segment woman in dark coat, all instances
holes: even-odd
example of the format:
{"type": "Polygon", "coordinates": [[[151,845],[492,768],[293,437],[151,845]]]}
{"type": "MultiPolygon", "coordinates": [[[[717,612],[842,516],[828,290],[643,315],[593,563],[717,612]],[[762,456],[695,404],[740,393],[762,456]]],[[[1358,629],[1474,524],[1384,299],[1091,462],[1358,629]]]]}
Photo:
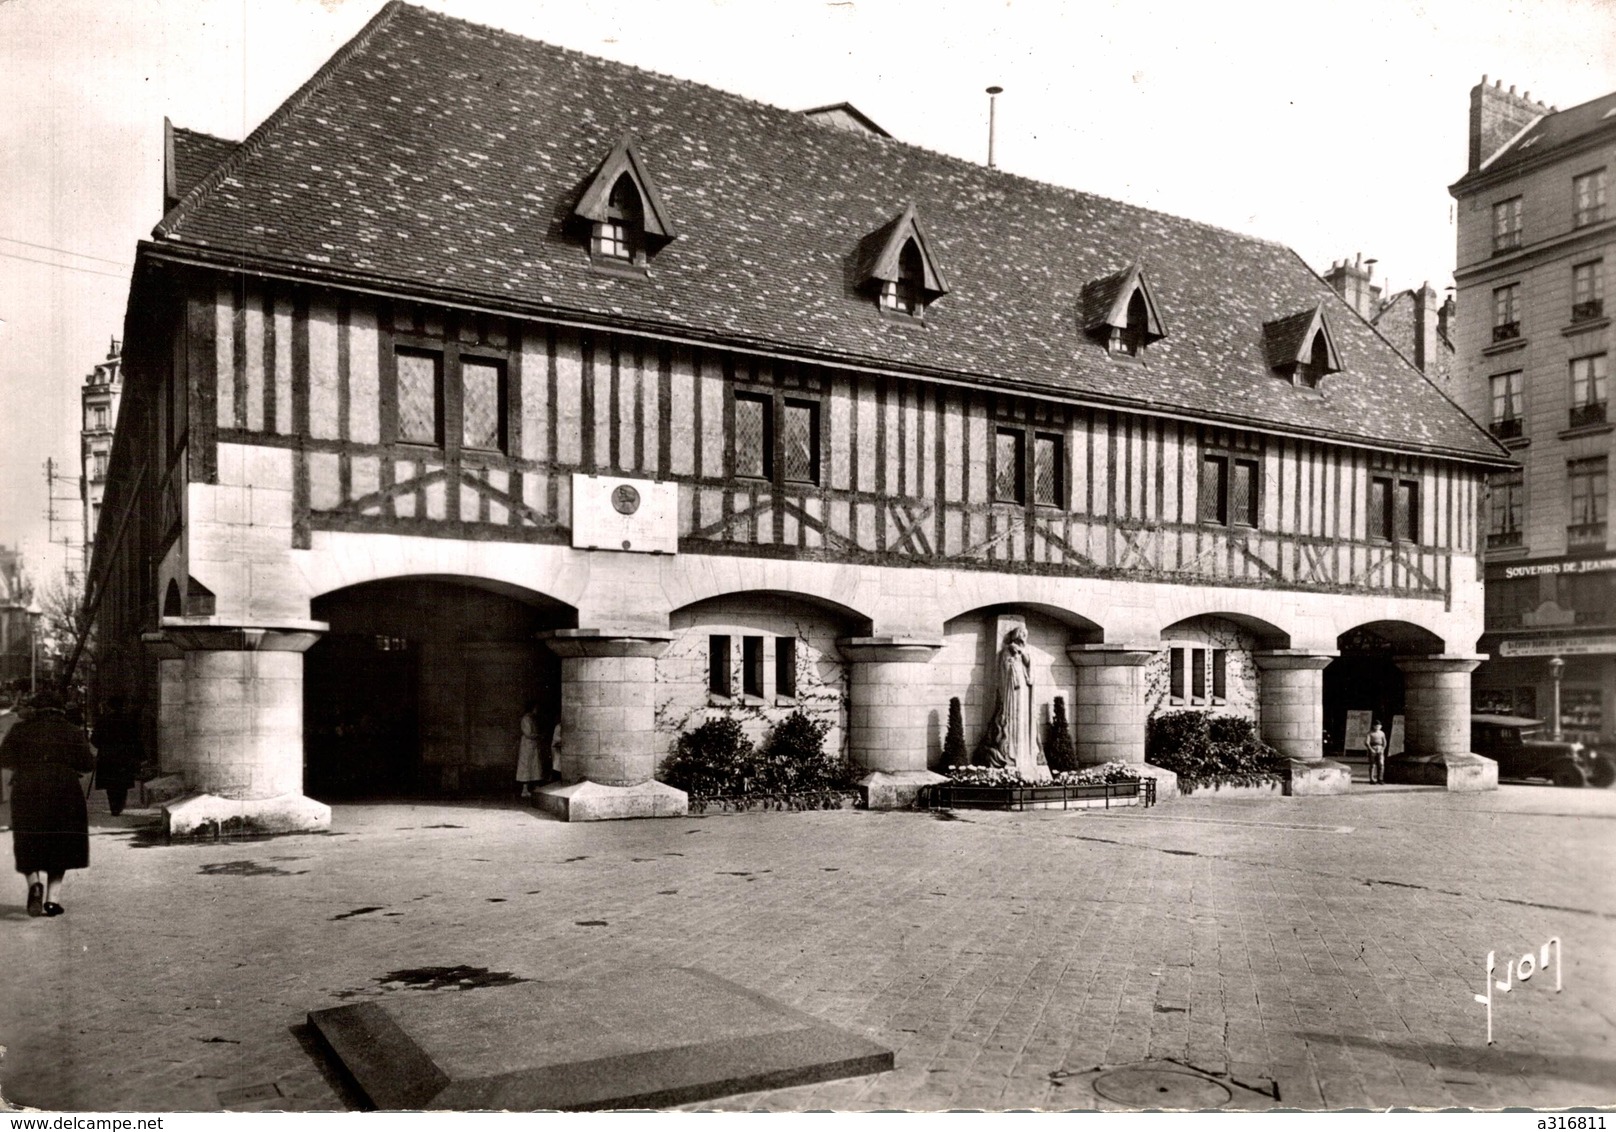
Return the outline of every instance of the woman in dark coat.
{"type": "Polygon", "coordinates": [[[58,899],[65,870],[87,867],[89,854],[87,810],[78,775],[94,768],[94,755],[82,729],[65,720],[60,699],[50,691],[35,695],[30,716],[13,726],[0,745],[0,767],[12,769],[12,821],[15,868],[28,879],[28,913],[32,916],[59,916],[64,911],[58,899]]]}

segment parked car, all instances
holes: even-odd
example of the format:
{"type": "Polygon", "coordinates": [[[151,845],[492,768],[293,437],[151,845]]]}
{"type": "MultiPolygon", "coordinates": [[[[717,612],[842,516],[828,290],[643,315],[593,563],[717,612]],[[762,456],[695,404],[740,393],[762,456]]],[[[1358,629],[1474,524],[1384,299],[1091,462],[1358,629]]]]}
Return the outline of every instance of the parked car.
{"type": "Polygon", "coordinates": [[[1556,786],[1579,787],[1586,785],[1609,786],[1616,778],[1616,764],[1608,756],[1595,754],[1578,741],[1553,739],[1546,736],[1543,721],[1524,717],[1489,714],[1472,714],[1472,752],[1496,760],[1500,778],[1549,778],[1556,786]]]}
{"type": "Polygon", "coordinates": [[[1602,737],[1599,740],[1586,744],[1594,762],[1594,771],[1590,773],[1589,780],[1590,785],[1603,788],[1616,783],[1616,740],[1602,737]]]}

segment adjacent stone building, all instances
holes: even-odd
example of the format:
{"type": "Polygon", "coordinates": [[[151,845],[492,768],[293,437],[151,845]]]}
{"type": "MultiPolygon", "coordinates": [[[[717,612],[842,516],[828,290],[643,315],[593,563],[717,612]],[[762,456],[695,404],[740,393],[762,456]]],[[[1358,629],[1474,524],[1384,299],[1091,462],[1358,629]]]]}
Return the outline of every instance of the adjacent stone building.
{"type": "Polygon", "coordinates": [[[1609,412],[1610,318],[1605,296],[1606,274],[1616,262],[1616,216],[1609,199],[1610,174],[1616,166],[1616,92],[1562,111],[1485,80],[1471,91],[1469,169],[1450,189],[1458,204],[1459,376],[1453,389],[1456,399],[1510,449],[1519,466],[1493,473],[1485,516],[1486,630],[1481,649],[1494,657],[1476,675],[1475,707],[1541,718],[1574,738],[1609,740],[1616,731],[1616,550],[1608,517],[1609,466],[1616,451],[1616,418],[1609,412]]]}
{"type": "Polygon", "coordinates": [[[83,511],[83,567],[86,572],[93,557],[93,544],[96,537],[104,496],[113,436],[122,394],[121,345],[117,339],[112,339],[106,358],[92,368],[81,389],[81,465],[80,488],[83,511]]]}
{"type": "Polygon", "coordinates": [[[511,789],[518,718],[529,699],[562,725],[561,775],[545,804],[572,818],[681,812],[685,799],[651,778],[678,731],[721,712],[760,732],[797,707],[822,715],[877,805],[901,804],[936,775],[950,697],[961,697],[970,744],[988,723],[994,656],[1011,626],[1027,629],[1040,719],[1065,697],[1082,760],[1142,762],[1147,715],[1175,707],[1248,714],[1307,778],[1351,708],[1406,715],[1412,775],[1482,786],[1492,765],[1468,754],[1469,674],[1482,624],[1476,521],[1487,471],[1507,466],[1506,454],[1284,247],[905,146],[852,109],[797,113],[393,3],[240,145],[171,129],[171,208],[138,254],[125,337],[126,388],[108,505],[135,515],[123,539],[96,545],[104,642],[129,690],[147,698],[165,763],[195,794],[169,808],[173,829],[232,819],[263,827],[317,826],[343,791],[445,793],[511,789]]]}
{"type": "Polygon", "coordinates": [[[1374,260],[1363,261],[1361,253],[1352,259],[1335,262],[1323,277],[1354,310],[1374,327],[1408,360],[1440,386],[1445,387],[1451,376],[1454,356],[1453,333],[1455,302],[1451,296],[1439,302],[1435,289],[1427,281],[1419,287],[1396,292],[1389,298],[1383,298],[1384,288],[1373,282],[1374,260]]]}

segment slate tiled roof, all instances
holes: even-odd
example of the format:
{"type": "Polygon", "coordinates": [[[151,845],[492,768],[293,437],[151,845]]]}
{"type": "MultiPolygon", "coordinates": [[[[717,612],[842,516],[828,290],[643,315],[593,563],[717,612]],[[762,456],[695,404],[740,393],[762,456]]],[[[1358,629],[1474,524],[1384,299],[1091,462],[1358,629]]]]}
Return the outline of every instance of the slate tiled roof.
{"type": "Polygon", "coordinates": [[[164,246],[337,279],[360,279],[489,305],[922,374],[1402,448],[1501,459],[1505,451],[1412,368],[1284,246],[1016,176],[876,136],[830,128],[789,111],[393,2],[165,217],[153,235],[164,246]],[[595,270],[564,226],[581,188],[624,132],[630,131],[681,235],[655,255],[645,279],[595,270]],[[884,318],[854,280],[860,242],[913,202],[951,292],[928,307],[924,325],[884,318]],[[1082,330],[1082,286],[1137,262],[1146,269],[1170,336],[1147,349],[1143,364],[1119,362],[1082,330]],[[1332,305],[1344,368],[1317,390],[1297,389],[1268,370],[1262,324],[1323,302],[1332,305]]]}
{"type": "Polygon", "coordinates": [[[1567,143],[1604,128],[1616,133],[1616,91],[1579,105],[1544,115],[1491,160],[1485,171],[1488,175],[1527,161],[1567,143]]]}
{"type": "Polygon", "coordinates": [[[175,167],[175,191],[182,197],[194,187],[210,172],[225,160],[239,143],[202,132],[176,127],[172,133],[175,167]]]}

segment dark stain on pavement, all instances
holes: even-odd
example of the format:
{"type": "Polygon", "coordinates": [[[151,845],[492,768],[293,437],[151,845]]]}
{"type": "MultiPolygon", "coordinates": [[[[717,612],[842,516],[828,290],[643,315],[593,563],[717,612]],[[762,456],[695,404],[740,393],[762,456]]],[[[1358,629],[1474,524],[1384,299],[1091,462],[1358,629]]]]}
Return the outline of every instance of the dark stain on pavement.
{"type": "Polygon", "coordinates": [[[381,910],[383,906],[365,906],[332,916],[327,919],[334,921],[357,917],[381,910]]]}
{"type": "Polygon", "coordinates": [[[506,902],[506,898],[486,898],[487,902],[494,903],[501,903],[506,902]]]}
{"type": "Polygon", "coordinates": [[[588,855],[566,858],[562,863],[571,863],[588,859],[588,855]]]}
{"type": "Polygon", "coordinates": [[[1176,849],[1161,849],[1162,852],[1173,855],[1188,856],[1194,857],[1200,855],[1198,852],[1176,849]]]}
{"type": "Polygon", "coordinates": [[[422,829],[462,829],[466,828],[465,826],[451,823],[439,823],[437,824],[423,826],[422,829]]]}
{"type": "Polygon", "coordinates": [[[230,1039],[217,1036],[205,1038],[196,1038],[195,1040],[205,1043],[230,1044],[241,1044],[240,1040],[236,1039],[230,1039]]]}
{"type": "Polygon", "coordinates": [[[656,893],[659,895],[673,895],[677,894],[678,890],[660,890],[656,893]]]}
{"type": "Polygon", "coordinates": [[[491,971],[487,968],[463,965],[398,969],[374,980],[386,987],[390,984],[399,984],[409,989],[436,990],[448,989],[467,990],[519,984],[529,981],[508,971],[491,971]]]}
{"type": "Polygon", "coordinates": [[[272,865],[267,865],[251,860],[219,862],[202,865],[199,871],[200,875],[211,876],[284,876],[305,875],[309,870],[288,871],[272,865]]]}
{"type": "Polygon", "coordinates": [[[597,927],[609,926],[608,921],[600,920],[581,920],[575,922],[576,926],[597,927]]]}
{"type": "Polygon", "coordinates": [[[1166,1005],[1158,1003],[1153,1006],[1154,1012],[1163,1014],[1172,1013],[1188,1013],[1188,1009],[1184,1007],[1166,1005]]]}

